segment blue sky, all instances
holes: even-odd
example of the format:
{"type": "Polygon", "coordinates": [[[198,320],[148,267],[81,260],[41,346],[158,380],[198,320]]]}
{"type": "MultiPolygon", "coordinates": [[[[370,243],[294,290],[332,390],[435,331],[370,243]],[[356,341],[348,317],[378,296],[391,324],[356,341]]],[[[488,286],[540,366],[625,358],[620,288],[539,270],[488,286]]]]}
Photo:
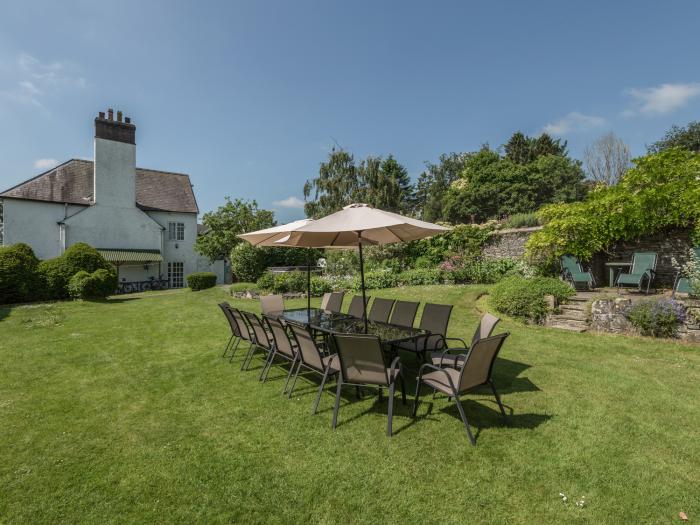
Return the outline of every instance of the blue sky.
{"type": "Polygon", "coordinates": [[[575,157],[595,138],[611,130],[623,138],[637,156],[672,125],[700,119],[700,72],[698,68],[700,2],[570,2],[264,1],[237,2],[85,1],[42,2],[5,0],[0,21],[0,188],[4,189],[71,157],[92,158],[93,120],[99,110],[121,109],[137,124],[138,166],[190,173],[202,212],[218,207],[228,196],[255,199],[284,222],[304,215],[298,206],[304,181],[317,175],[318,165],[336,142],[357,156],[394,154],[414,178],[443,152],[474,150],[486,142],[499,147],[516,129],[532,135],[546,130],[566,139],[575,157]]]}

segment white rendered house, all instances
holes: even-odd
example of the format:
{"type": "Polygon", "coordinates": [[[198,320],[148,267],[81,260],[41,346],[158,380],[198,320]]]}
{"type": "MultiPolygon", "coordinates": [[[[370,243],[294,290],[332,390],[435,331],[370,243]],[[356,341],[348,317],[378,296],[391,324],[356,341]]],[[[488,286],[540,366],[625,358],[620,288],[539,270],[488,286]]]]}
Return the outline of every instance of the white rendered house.
{"type": "Polygon", "coordinates": [[[116,120],[111,109],[106,117],[102,111],[95,120],[94,161],[73,159],[0,193],[2,201],[2,244],[7,245],[23,242],[31,246],[39,259],[46,259],[60,256],[66,248],[78,242],[84,242],[96,248],[117,267],[120,282],[145,282],[155,279],[167,279],[171,287],[186,286],[185,276],[196,271],[215,271],[219,284],[224,282],[225,265],[223,259],[212,263],[195,252],[198,208],[189,176],[184,174],[136,168],[135,126],[118,111],[116,120]]]}

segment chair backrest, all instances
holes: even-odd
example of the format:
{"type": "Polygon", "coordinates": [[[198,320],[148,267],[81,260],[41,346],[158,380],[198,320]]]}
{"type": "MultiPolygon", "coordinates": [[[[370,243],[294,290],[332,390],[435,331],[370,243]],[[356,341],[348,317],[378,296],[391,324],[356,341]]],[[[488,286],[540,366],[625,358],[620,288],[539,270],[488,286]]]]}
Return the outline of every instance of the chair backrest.
{"type": "Polygon", "coordinates": [[[479,340],[470,350],[462,367],[460,374],[460,383],[457,389],[461,392],[483,384],[487,383],[491,377],[494,363],[499,352],[505,340],[510,335],[507,333],[502,333],[494,336],[487,337],[479,340]]]}
{"type": "Polygon", "coordinates": [[[259,319],[257,315],[251,312],[242,312],[252,329],[255,344],[260,347],[267,349],[270,349],[270,341],[264,327],[263,322],[259,319]]]}
{"type": "Polygon", "coordinates": [[[282,312],[284,309],[284,303],[282,295],[268,295],[264,296],[260,296],[261,309],[263,314],[267,314],[275,312],[282,312]]]}
{"type": "Polygon", "coordinates": [[[433,334],[437,334],[446,335],[450,316],[453,306],[429,303],[426,303],[423,310],[419,326],[422,329],[430,331],[433,334]]]}
{"type": "Polygon", "coordinates": [[[236,321],[233,317],[230,306],[228,302],[224,301],[218,305],[221,309],[226,319],[229,324],[232,334],[237,337],[240,337],[240,331],[238,325],[236,321]]]}
{"type": "Polygon", "coordinates": [[[270,328],[274,344],[278,352],[289,357],[294,357],[295,353],[287,331],[281,321],[273,317],[265,316],[265,320],[270,328]]]}
{"type": "Polygon", "coordinates": [[[395,302],[393,299],[379,298],[375,298],[367,318],[371,321],[378,322],[387,323],[389,319],[392,308],[395,302]]]}
{"type": "Polygon", "coordinates": [[[242,312],[235,308],[231,308],[230,310],[233,317],[239,329],[240,335],[241,338],[250,342],[254,341],[253,340],[253,336],[251,332],[248,324],[244,317],[242,312]]]}
{"type": "Polygon", "coordinates": [[[493,331],[500,320],[499,318],[492,315],[493,314],[485,313],[481,319],[478,327],[474,334],[471,343],[471,347],[475,344],[480,340],[485,338],[490,337],[493,331]]]}
{"type": "MultiPolygon", "coordinates": [[[[355,295],[351,300],[347,313],[352,316],[359,318],[363,316],[364,311],[362,301],[362,295],[355,295]]],[[[366,296],[366,301],[368,304],[370,300],[370,296],[366,296]]]]}
{"type": "Polygon", "coordinates": [[[360,384],[389,385],[389,380],[386,365],[379,338],[373,335],[337,334],[334,337],[341,367],[342,378],[344,382],[360,384]]]}
{"type": "Polygon", "coordinates": [[[329,302],[330,298],[332,294],[330,293],[324,293],[322,297],[320,308],[322,310],[327,310],[327,306],[329,302]]]}
{"type": "Polygon", "coordinates": [[[390,320],[391,324],[408,327],[412,327],[419,306],[418,302],[405,301],[397,300],[395,304],[390,320]]]}
{"type": "Polygon", "coordinates": [[[316,370],[323,371],[324,367],[321,353],[318,348],[312,334],[307,327],[301,325],[289,323],[289,326],[291,330],[298,347],[299,356],[303,364],[316,370]]]}
{"type": "Polygon", "coordinates": [[[579,273],[583,273],[583,270],[579,261],[578,258],[572,255],[562,255],[560,258],[560,262],[563,270],[565,270],[572,274],[579,273]]]}
{"type": "Polygon", "coordinates": [[[328,301],[324,309],[333,312],[337,313],[341,312],[342,305],[344,296],[344,292],[334,292],[331,293],[328,301]]]}
{"type": "Polygon", "coordinates": [[[657,254],[654,252],[635,252],[633,255],[633,262],[630,274],[635,275],[640,275],[649,270],[656,270],[657,254]]]}

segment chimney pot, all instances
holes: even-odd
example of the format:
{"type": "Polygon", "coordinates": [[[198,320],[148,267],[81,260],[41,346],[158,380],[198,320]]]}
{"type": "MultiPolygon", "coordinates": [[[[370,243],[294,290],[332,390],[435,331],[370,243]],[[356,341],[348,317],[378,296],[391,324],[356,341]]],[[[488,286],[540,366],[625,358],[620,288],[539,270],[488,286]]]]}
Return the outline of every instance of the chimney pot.
{"type": "Polygon", "coordinates": [[[100,113],[99,111],[99,119],[100,119],[104,120],[105,118],[105,112],[101,111],[100,113]]]}
{"type": "Polygon", "coordinates": [[[122,122],[122,111],[117,111],[117,120],[118,122],[122,122]]]}
{"type": "Polygon", "coordinates": [[[113,114],[113,110],[114,109],[110,108],[108,110],[108,120],[112,121],[114,116],[113,114]]]}
{"type": "Polygon", "coordinates": [[[125,117],[125,119],[124,119],[126,124],[130,124],[131,122],[131,118],[129,117],[125,117]]]}

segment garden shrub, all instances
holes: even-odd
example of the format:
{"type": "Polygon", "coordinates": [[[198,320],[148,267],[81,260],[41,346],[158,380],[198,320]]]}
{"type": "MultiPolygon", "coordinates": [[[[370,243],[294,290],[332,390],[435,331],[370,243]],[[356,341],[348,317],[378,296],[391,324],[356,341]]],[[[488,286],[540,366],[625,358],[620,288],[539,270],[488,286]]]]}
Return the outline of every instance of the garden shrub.
{"type": "MultiPolygon", "coordinates": [[[[398,285],[398,274],[389,270],[380,270],[376,271],[365,272],[365,289],[381,289],[394,287],[398,285]]],[[[354,291],[361,291],[361,277],[359,273],[353,277],[351,288],[354,291]]]]}
{"type": "Polygon", "coordinates": [[[326,262],[324,273],[331,276],[346,276],[355,274],[358,270],[359,266],[359,258],[358,253],[354,250],[330,249],[326,249],[324,255],[326,262]]]}
{"type": "Polygon", "coordinates": [[[44,299],[60,299],[67,298],[69,295],[67,287],[69,279],[73,275],[62,257],[58,257],[51,259],[45,260],[40,263],[37,269],[39,280],[43,289],[41,296],[44,299]]]}
{"type": "Polygon", "coordinates": [[[99,269],[112,270],[114,267],[93,247],[85,243],[76,243],[66,249],[64,253],[60,256],[67,271],[71,276],[79,271],[83,270],[89,273],[92,273],[99,269]]]}
{"type": "MultiPolygon", "coordinates": [[[[67,248],[63,255],[56,258],[43,261],[38,266],[39,279],[43,288],[42,299],[61,299],[72,297],[69,287],[69,282],[72,276],[81,271],[91,274],[100,269],[105,270],[110,273],[115,273],[114,266],[103,258],[96,249],[84,243],[77,243],[67,248]]],[[[102,296],[104,297],[114,292],[116,285],[106,294],[102,296]]]]}
{"type": "Polygon", "coordinates": [[[263,249],[257,248],[246,242],[241,242],[232,249],[230,256],[231,268],[234,278],[238,281],[256,281],[265,271],[267,267],[267,252],[263,249]]]}
{"type": "Polygon", "coordinates": [[[4,304],[36,300],[41,292],[37,271],[39,262],[31,248],[23,243],[20,243],[0,248],[0,303],[4,304]]]}
{"type": "Polygon", "coordinates": [[[239,282],[231,284],[230,289],[230,293],[239,292],[258,292],[259,288],[257,284],[253,282],[239,282]]]}
{"type": "Polygon", "coordinates": [[[700,250],[696,249],[689,249],[686,262],[680,263],[672,256],[672,265],[679,271],[681,276],[687,279],[690,287],[690,295],[696,297],[700,296],[700,250]]]}
{"type": "Polygon", "coordinates": [[[540,220],[536,212],[531,212],[527,213],[517,213],[509,216],[502,224],[502,228],[521,228],[539,226],[540,224],[540,220]]]}
{"type": "Polygon", "coordinates": [[[431,269],[427,268],[419,268],[411,270],[407,270],[397,275],[398,285],[407,286],[430,285],[441,284],[443,281],[443,273],[440,269],[436,268],[431,269]]]}
{"type": "Polygon", "coordinates": [[[187,275],[186,277],[188,285],[192,291],[197,291],[210,288],[215,286],[217,278],[216,274],[212,272],[198,272],[187,275]]]}
{"type": "Polygon", "coordinates": [[[545,299],[545,295],[553,295],[557,301],[561,302],[574,295],[576,291],[570,286],[557,278],[541,277],[529,279],[518,276],[510,276],[497,283],[492,290],[490,300],[496,310],[510,316],[536,322],[541,322],[547,314],[547,303],[545,299]]]}
{"type": "Polygon", "coordinates": [[[295,293],[302,292],[307,290],[307,272],[295,271],[288,272],[278,273],[273,274],[274,278],[274,282],[272,290],[275,293],[295,293]]]}
{"type": "Polygon", "coordinates": [[[256,281],[256,285],[259,290],[270,291],[274,288],[275,281],[273,273],[268,271],[262,274],[256,281]]]}
{"type": "Polygon", "coordinates": [[[329,279],[319,276],[311,276],[311,296],[320,296],[326,293],[333,292],[334,290],[333,282],[329,279]]]}
{"type": "Polygon", "coordinates": [[[625,316],[632,325],[639,330],[642,335],[668,338],[677,336],[677,331],[678,327],[686,318],[686,311],[683,304],[672,299],[660,299],[654,300],[640,301],[630,306],[625,312],[625,316]]]}
{"type": "Polygon", "coordinates": [[[75,273],[68,281],[67,289],[69,296],[75,299],[101,299],[113,294],[117,287],[117,276],[115,270],[99,269],[91,273],[85,270],[81,270],[75,273]]]}

